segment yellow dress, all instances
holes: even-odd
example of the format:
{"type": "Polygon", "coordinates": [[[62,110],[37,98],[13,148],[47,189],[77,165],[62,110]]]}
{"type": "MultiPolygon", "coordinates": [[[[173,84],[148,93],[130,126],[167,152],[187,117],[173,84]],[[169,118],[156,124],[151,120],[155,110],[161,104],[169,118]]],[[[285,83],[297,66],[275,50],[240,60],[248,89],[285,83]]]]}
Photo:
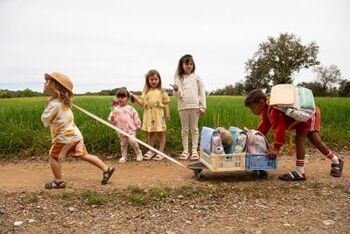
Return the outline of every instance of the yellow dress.
{"type": "Polygon", "coordinates": [[[143,92],[141,96],[142,104],[144,108],[143,119],[142,130],[148,132],[162,132],[166,131],[166,122],[164,109],[164,105],[170,102],[170,99],[164,90],[159,90],[161,89],[155,88],[156,89],[150,88],[147,93],[143,92]]]}

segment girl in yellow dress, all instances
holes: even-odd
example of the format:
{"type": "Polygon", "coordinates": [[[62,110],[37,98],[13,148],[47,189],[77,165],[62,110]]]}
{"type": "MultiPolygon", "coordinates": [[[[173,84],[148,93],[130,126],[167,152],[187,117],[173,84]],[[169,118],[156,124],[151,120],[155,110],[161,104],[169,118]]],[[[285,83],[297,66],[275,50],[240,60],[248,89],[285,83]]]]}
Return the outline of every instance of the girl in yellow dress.
{"type": "MultiPolygon", "coordinates": [[[[169,104],[170,100],[168,96],[162,87],[161,77],[158,71],[154,70],[150,70],[145,76],[145,84],[143,92],[140,98],[136,97],[135,95],[131,94],[131,100],[137,103],[144,108],[142,130],[147,132],[147,141],[149,145],[153,147],[156,135],[158,135],[159,139],[159,151],[164,152],[165,145],[166,141],[166,121],[170,121],[170,115],[169,104]]],[[[147,151],[144,156],[144,160],[149,160],[153,158],[153,160],[162,160],[164,157],[158,154],[157,155],[152,151],[147,151]]]]}

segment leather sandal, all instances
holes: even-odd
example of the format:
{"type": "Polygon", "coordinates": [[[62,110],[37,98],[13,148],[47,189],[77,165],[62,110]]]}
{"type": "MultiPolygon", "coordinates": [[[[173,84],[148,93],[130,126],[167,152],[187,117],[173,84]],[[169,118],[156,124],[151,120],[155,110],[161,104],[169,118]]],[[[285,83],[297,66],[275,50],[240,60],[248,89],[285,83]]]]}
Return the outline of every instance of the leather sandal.
{"type": "Polygon", "coordinates": [[[301,181],[306,180],[306,177],[304,173],[301,175],[295,171],[293,171],[279,176],[280,181],[281,180],[288,181],[301,181]]]}
{"type": "Polygon", "coordinates": [[[103,173],[103,178],[101,182],[102,185],[106,185],[113,173],[114,173],[115,169],[114,167],[110,168],[112,167],[108,167],[108,170],[104,172],[103,173]]]}
{"type": "Polygon", "coordinates": [[[341,176],[343,171],[344,161],[341,159],[339,159],[339,164],[331,164],[331,169],[330,174],[334,177],[339,177],[341,176]]]}
{"type": "Polygon", "coordinates": [[[60,182],[54,181],[50,182],[49,182],[45,184],[45,189],[61,189],[66,187],[66,186],[65,182],[61,181],[60,182]]]}

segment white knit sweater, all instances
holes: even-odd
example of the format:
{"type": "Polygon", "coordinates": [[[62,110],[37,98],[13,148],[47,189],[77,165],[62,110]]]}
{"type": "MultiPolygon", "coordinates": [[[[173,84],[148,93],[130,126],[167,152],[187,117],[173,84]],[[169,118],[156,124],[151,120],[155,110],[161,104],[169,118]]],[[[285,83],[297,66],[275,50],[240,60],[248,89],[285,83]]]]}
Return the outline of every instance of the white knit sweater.
{"type": "Polygon", "coordinates": [[[183,79],[180,79],[177,75],[174,82],[178,87],[179,88],[177,92],[174,91],[174,95],[177,99],[178,103],[178,110],[191,109],[197,109],[201,108],[206,109],[206,99],[204,85],[201,79],[196,75],[192,73],[192,74],[183,76],[183,79]]]}

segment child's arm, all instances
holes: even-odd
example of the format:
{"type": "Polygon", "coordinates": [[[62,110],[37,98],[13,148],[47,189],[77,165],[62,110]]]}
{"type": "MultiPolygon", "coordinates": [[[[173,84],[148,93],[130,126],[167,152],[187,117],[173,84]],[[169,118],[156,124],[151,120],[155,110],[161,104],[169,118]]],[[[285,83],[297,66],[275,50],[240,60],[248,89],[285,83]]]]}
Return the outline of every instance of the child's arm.
{"type": "Polygon", "coordinates": [[[164,105],[164,112],[166,120],[166,121],[170,121],[170,110],[169,105],[170,99],[166,92],[164,91],[166,90],[162,90],[161,96],[163,105],[164,105]]]}
{"type": "Polygon", "coordinates": [[[269,111],[271,122],[271,127],[273,131],[273,145],[272,149],[269,153],[269,156],[275,157],[278,156],[280,149],[285,142],[285,131],[286,133],[285,117],[284,113],[274,109],[270,110],[272,111],[269,111]]]}
{"type": "Polygon", "coordinates": [[[59,109],[59,104],[52,101],[49,101],[49,102],[43,113],[41,117],[41,121],[42,121],[44,126],[47,127],[48,127],[50,123],[54,120],[58,113],[59,109]]]}
{"type": "Polygon", "coordinates": [[[164,109],[166,121],[170,121],[170,112],[169,103],[165,103],[167,104],[164,104],[164,109]]]}
{"type": "Polygon", "coordinates": [[[181,98],[181,92],[179,82],[180,84],[179,79],[179,77],[176,76],[174,80],[174,85],[170,85],[173,87],[173,94],[177,99],[181,98]]]}
{"type": "Polygon", "coordinates": [[[136,127],[138,128],[136,129],[141,129],[141,121],[139,117],[138,113],[132,106],[131,108],[131,112],[132,118],[136,127]]]}
{"type": "Polygon", "coordinates": [[[199,101],[199,112],[200,114],[204,114],[206,109],[206,96],[204,84],[200,78],[198,78],[198,84],[199,88],[198,86],[199,91],[198,89],[199,101]]]}
{"type": "Polygon", "coordinates": [[[116,120],[114,115],[114,111],[111,111],[108,118],[108,122],[114,125],[116,124],[116,120]]]}
{"type": "Polygon", "coordinates": [[[142,107],[144,107],[144,104],[142,100],[135,95],[131,93],[130,92],[131,101],[134,103],[136,103],[142,107]]]}

